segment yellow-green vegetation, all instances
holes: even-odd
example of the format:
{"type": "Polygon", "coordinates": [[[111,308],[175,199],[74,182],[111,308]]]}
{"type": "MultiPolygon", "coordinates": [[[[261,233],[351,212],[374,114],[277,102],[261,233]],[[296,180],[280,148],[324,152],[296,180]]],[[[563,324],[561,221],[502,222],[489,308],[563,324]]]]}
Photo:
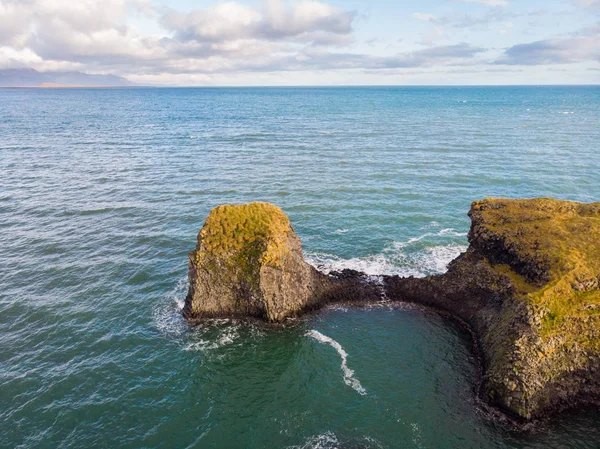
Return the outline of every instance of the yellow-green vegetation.
{"type": "Polygon", "coordinates": [[[579,343],[589,348],[600,349],[600,342],[590,332],[595,326],[588,321],[600,318],[600,203],[587,204],[549,199],[512,200],[488,199],[473,204],[472,214],[477,216],[477,227],[472,230],[474,239],[480,242],[491,253],[498,248],[502,248],[502,253],[497,257],[494,268],[511,279],[517,297],[529,302],[544,313],[541,333],[547,337],[559,333],[567,333],[579,343]]]}
{"type": "Polygon", "coordinates": [[[222,205],[213,209],[209,215],[199,235],[199,246],[203,251],[196,251],[196,257],[209,257],[221,260],[230,260],[242,266],[256,262],[262,265],[280,266],[283,257],[287,250],[286,241],[292,229],[289,219],[281,209],[269,203],[254,202],[249,204],[231,205],[222,205]]]}

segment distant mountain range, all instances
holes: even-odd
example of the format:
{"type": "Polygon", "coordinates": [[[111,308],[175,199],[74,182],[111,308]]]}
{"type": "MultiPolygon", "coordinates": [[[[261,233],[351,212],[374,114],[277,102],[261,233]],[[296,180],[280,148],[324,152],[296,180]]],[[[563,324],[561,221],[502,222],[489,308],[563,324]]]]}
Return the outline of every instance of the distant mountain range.
{"type": "Polygon", "coordinates": [[[0,87],[109,87],[134,86],[135,84],[123,77],[112,75],[107,75],[89,74],[81,72],[71,71],[67,72],[59,71],[48,71],[42,72],[27,68],[19,68],[15,69],[6,69],[0,70],[0,87]]]}

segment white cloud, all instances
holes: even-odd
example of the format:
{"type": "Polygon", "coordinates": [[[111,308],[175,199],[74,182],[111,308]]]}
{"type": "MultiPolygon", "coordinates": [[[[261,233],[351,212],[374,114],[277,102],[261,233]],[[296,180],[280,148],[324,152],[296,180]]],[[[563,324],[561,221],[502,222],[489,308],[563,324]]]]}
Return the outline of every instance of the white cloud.
{"type": "MultiPolygon", "coordinates": [[[[484,9],[481,16],[445,17],[427,13],[414,13],[412,18],[430,23],[430,31],[420,41],[428,47],[417,51],[407,44],[387,46],[392,41],[383,34],[355,45],[355,28],[361,24],[355,11],[346,10],[323,1],[303,0],[267,0],[255,7],[241,1],[214,2],[213,6],[186,12],[156,8],[147,0],[0,0],[0,67],[31,67],[42,70],[79,70],[88,72],[121,74],[139,82],[150,83],[160,80],[183,84],[211,82],[245,76],[253,80],[268,76],[284,78],[293,72],[312,73],[350,73],[354,71],[389,73],[412,69],[439,70],[484,64],[484,48],[461,42],[456,28],[486,30],[504,33],[511,29],[516,12],[499,8],[484,9]],[[152,18],[155,29],[148,35],[130,24],[135,15],[152,18]]],[[[598,32],[592,29],[560,39],[547,39],[511,47],[497,60],[497,64],[517,65],[558,64],[598,59],[598,32]]],[[[483,3],[490,6],[507,5],[505,0],[455,0],[483,3]]],[[[598,0],[573,0],[587,6],[598,5],[598,0]]],[[[519,24],[515,22],[515,35],[519,24]]]]}
{"type": "Polygon", "coordinates": [[[486,5],[491,6],[506,6],[508,5],[508,1],[504,0],[454,0],[457,1],[471,3],[477,3],[486,5]]]}
{"type": "Polygon", "coordinates": [[[600,6],[600,0],[576,0],[577,3],[583,6],[587,7],[600,6]]]}
{"type": "Polygon", "coordinates": [[[435,22],[437,21],[437,17],[435,15],[427,13],[414,13],[413,16],[415,19],[423,21],[435,22]]]}
{"type": "Polygon", "coordinates": [[[535,65],[566,64],[577,63],[587,61],[600,61],[600,47],[597,42],[600,42],[600,34],[586,36],[580,36],[562,39],[548,39],[525,44],[516,45],[506,50],[504,54],[497,62],[497,64],[516,65],[535,65]]]}
{"type": "Polygon", "coordinates": [[[162,24],[168,29],[174,32],[180,40],[195,40],[199,42],[210,42],[252,38],[268,40],[297,39],[316,33],[339,35],[349,35],[352,31],[352,23],[355,17],[355,13],[338,9],[321,2],[306,0],[297,3],[287,4],[280,0],[269,0],[262,8],[256,9],[234,2],[221,3],[214,7],[183,13],[171,10],[162,19],[162,24]]]}
{"type": "Polygon", "coordinates": [[[32,13],[31,7],[27,3],[7,2],[0,2],[0,45],[9,45],[19,47],[23,47],[23,40],[27,35],[32,13]]]}

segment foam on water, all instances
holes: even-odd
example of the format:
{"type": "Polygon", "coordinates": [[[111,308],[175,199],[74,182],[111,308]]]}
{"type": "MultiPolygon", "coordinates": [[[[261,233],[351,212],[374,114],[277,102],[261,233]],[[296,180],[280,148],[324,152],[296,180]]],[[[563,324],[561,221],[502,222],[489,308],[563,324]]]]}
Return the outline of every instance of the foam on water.
{"type": "Polygon", "coordinates": [[[154,321],[157,328],[162,332],[173,334],[182,334],[186,329],[181,312],[185,303],[185,298],[188,288],[188,278],[186,276],[179,279],[174,287],[166,295],[166,301],[161,301],[154,307],[153,311],[154,321]]]}
{"type": "Polygon", "coordinates": [[[343,374],[344,382],[349,386],[362,395],[367,395],[366,391],[362,386],[357,378],[354,377],[354,371],[348,368],[347,363],[347,357],[348,355],[343,348],[338,342],[323,334],[315,330],[311,330],[305,334],[321,343],[327,344],[333,347],[337,351],[341,358],[341,367],[343,374]]]}
{"type": "Polygon", "coordinates": [[[289,449],[334,449],[338,448],[339,442],[335,434],[330,431],[325,432],[325,433],[309,437],[302,445],[294,446],[290,446],[289,449]]]}
{"type": "Polygon", "coordinates": [[[347,259],[332,254],[313,252],[306,252],[306,258],[309,263],[325,273],[347,269],[357,270],[370,276],[393,275],[422,277],[433,274],[440,274],[445,272],[449,263],[467,249],[466,245],[451,243],[443,245],[424,246],[423,242],[429,240],[453,240],[466,238],[466,233],[457,231],[451,228],[446,228],[434,233],[430,232],[403,242],[393,242],[384,248],[381,253],[347,259]]]}
{"type": "Polygon", "coordinates": [[[241,325],[230,320],[226,319],[217,319],[215,320],[209,320],[202,325],[196,328],[192,337],[194,341],[186,343],[184,347],[184,351],[200,351],[202,352],[215,350],[232,344],[239,339],[241,325]]]}

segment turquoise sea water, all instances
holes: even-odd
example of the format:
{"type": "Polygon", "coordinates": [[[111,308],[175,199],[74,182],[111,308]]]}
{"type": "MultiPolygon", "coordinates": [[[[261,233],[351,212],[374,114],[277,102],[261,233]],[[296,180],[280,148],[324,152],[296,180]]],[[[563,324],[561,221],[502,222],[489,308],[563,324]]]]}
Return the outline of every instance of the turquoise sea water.
{"type": "Polygon", "coordinates": [[[469,202],[487,196],[520,197],[546,196],[583,201],[600,201],[600,87],[145,89],[0,90],[0,434],[2,448],[600,448],[600,412],[592,407],[574,410],[524,429],[511,425],[476,400],[477,369],[468,335],[451,321],[412,307],[375,306],[367,309],[331,309],[276,329],[222,319],[191,327],[179,316],[186,290],[187,255],[209,210],[219,204],[262,200],[280,205],[292,220],[310,261],[324,269],[352,267],[373,274],[391,273],[421,275],[444,271],[446,263],[466,248],[469,202]]]}

